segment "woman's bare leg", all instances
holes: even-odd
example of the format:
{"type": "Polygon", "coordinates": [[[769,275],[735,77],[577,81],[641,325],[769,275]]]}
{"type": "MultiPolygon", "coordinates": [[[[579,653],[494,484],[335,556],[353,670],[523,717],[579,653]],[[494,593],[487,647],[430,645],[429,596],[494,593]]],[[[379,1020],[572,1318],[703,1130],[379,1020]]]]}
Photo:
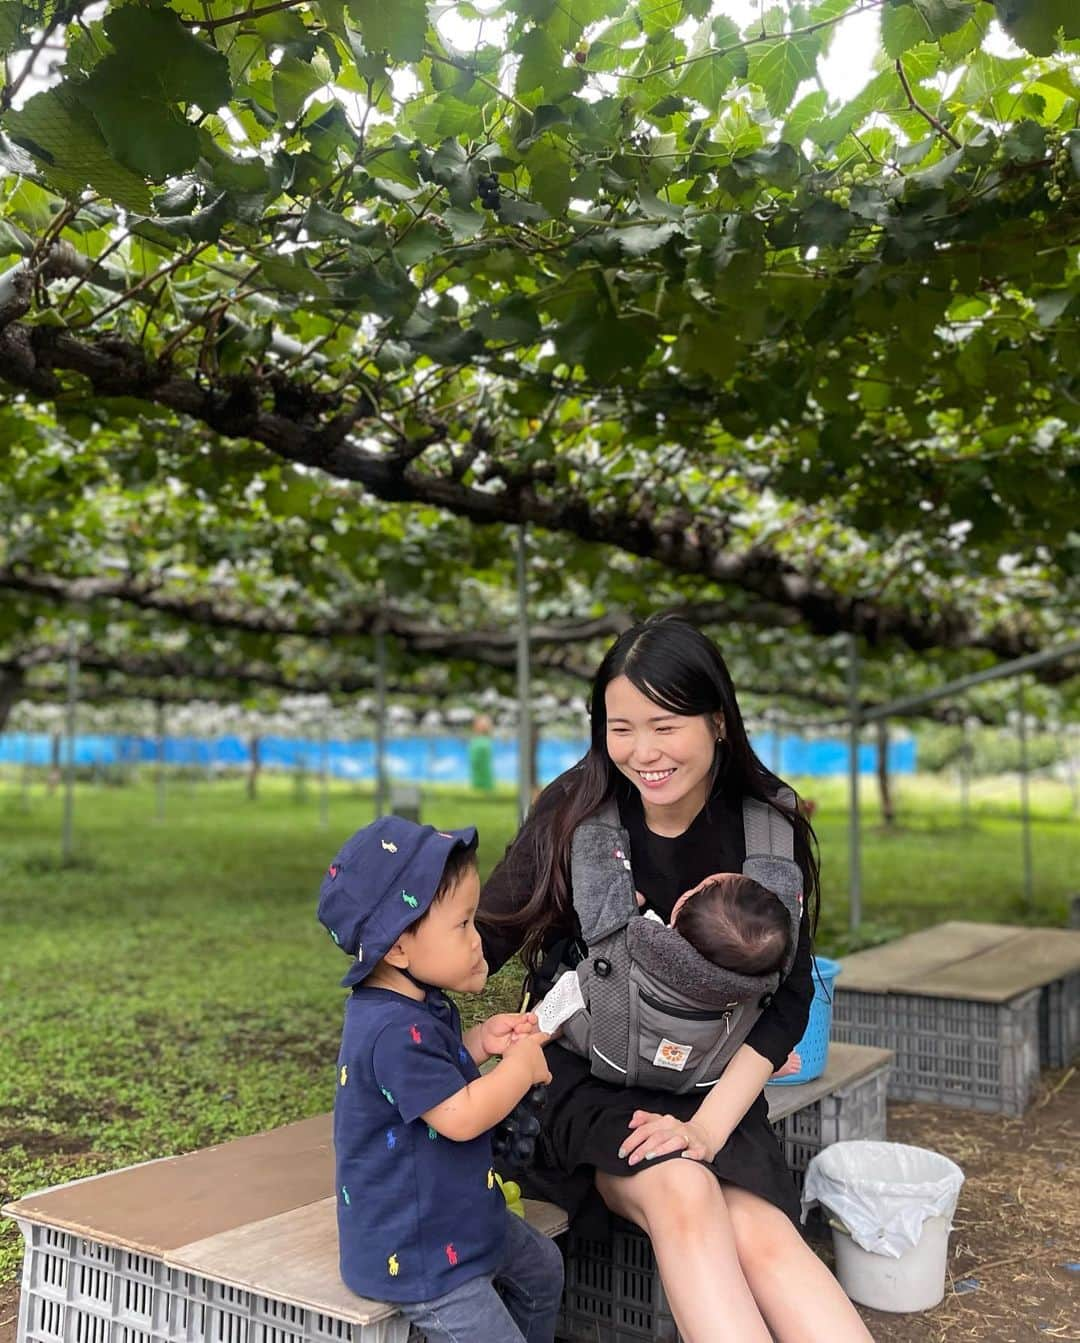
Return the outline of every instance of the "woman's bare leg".
{"type": "Polygon", "coordinates": [[[771,1343],[771,1337],[741,1269],[723,1190],[712,1171],[695,1162],[671,1160],[627,1177],[597,1173],[595,1184],[609,1209],[642,1228],[650,1238],[667,1297],[684,1343],[771,1343]]]}
{"type": "Polygon", "coordinates": [[[807,1244],[787,1216],[763,1198],[725,1183],[723,1191],[741,1267],[754,1299],[778,1343],[872,1343],[872,1337],[832,1273],[807,1244]]]}

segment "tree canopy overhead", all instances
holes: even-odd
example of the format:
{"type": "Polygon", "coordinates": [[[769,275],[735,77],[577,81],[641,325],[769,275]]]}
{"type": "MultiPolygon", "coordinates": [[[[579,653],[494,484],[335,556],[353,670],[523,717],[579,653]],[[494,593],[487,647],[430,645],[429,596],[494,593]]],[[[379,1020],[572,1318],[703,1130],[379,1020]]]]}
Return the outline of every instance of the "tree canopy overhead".
{"type": "MultiPolygon", "coordinates": [[[[198,531],[206,573],[226,535],[199,525],[200,509],[260,497],[270,517],[308,521],[349,573],[374,568],[407,598],[425,564],[449,595],[460,573],[443,529],[398,567],[409,526],[390,520],[364,530],[357,493],[326,482],[312,467],[392,504],[420,504],[480,523],[524,522],[657,561],[674,575],[741,591],[822,635],[850,629],[919,649],[976,647],[1004,657],[1037,647],[1067,624],[1079,566],[1080,12],[1071,0],[827,0],[768,7],[743,31],[708,0],[518,0],[427,5],[421,0],[222,0],[95,6],[1,0],[0,376],[9,393],[0,415],[3,484],[21,501],[0,552],[5,571],[61,567],[68,578],[95,574],[104,541],[131,560],[125,577],[146,578],[133,499],[153,497],[154,529],[198,531]],[[821,87],[816,67],[843,18],[867,10],[880,15],[881,50],[864,90],[843,104],[821,87]],[[55,499],[108,477],[112,500],[73,548],[55,499]]],[[[311,574],[306,527],[275,542],[275,563],[311,574]]]]}

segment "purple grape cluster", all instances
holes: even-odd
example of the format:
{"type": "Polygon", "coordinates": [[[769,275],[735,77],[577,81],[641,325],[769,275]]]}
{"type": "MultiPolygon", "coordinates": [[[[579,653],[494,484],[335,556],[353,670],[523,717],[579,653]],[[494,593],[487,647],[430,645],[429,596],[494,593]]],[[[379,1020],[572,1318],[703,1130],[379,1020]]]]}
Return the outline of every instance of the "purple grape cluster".
{"type": "Polygon", "coordinates": [[[495,1128],[492,1135],[493,1155],[516,1166],[527,1166],[533,1159],[536,1139],[541,1129],[540,1113],[547,1101],[547,1086],[539,1083],[529,1091],[508,1115],[495,1128]]]}

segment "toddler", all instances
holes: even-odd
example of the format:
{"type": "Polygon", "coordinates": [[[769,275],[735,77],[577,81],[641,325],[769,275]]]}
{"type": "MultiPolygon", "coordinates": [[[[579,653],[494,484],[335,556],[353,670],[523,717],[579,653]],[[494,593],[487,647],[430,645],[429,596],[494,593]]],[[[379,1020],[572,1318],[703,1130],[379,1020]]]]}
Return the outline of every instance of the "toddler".
{"type": "Polygon", "coordinates": [[[444,832],[388,816],[354,833],[329,866],[320,890],[318,917],[353,964],[341,984],[352,989],[345,1011],[334,1112],[336,1188],[341,1274],[345,1284],[360,1295],[394,1302],[431,1343],[470,1339],[493,1343],[552,1343],[562,1290],[562,1256],[552,1241],[509,1212],[493,1171],[490,1132],[535,1085],[550,1081],[534,1014],[498,1014],[462,1034],[460,1016],[445,992],[480,993],[488,970],[475,924],[479,895],[475,828],[444,832]],[[503,1060],[481,1077],[478,1066],[495,1054],[503,1060]]]}

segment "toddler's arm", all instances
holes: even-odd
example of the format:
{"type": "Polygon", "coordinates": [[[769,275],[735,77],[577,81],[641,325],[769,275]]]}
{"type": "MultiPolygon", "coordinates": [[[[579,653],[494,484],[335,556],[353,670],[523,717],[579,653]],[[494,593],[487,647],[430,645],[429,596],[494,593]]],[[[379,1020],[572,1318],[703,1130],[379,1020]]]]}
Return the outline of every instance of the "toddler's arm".
{"type": "Polygon", "coordinates": [[[421,1116],[436,1132],[453,1141],[468,1141],[487,1131],[508,1115],[527,1092],[536,1084],[550,1082],[551,1078],[543,1052],[543,1045],[551,1038],[541,1032],[520,1037],[499,1064],[477,1080],[469,1083],[421,1116]]]}

